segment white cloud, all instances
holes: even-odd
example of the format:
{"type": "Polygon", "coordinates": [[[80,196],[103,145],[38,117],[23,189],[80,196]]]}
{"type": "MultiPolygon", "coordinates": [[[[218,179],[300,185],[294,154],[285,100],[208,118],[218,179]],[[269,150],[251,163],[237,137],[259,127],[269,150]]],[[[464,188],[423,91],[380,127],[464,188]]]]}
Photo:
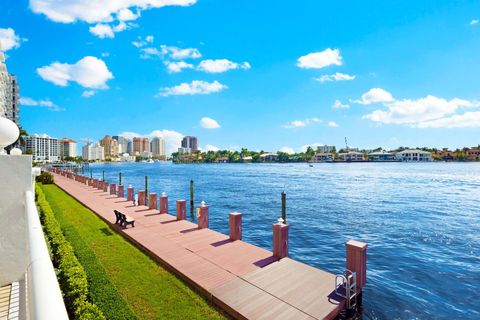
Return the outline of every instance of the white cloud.
{"type": "Polygon", "coordinates": [[[209,129],[213,129],[220,128],[220,127],[219,123],[215,120],[211,118],[207,117],[203,117],[200,121],[200,125],[202,128],[209,129]]]}
{"type": "Polygon", "coordinates": [[[87,56],[73,64],[54,62],[48,66],[37,68],[37,73],[45,80],[60,86],[67,86],[70,81],[73,81],[86,88],[97,89],[107,89],[108,87],[106,83],[108,80],[113,79],[113,76],[106,65],[103,60],[97,58],[92,56],[87,56]]]}
{"type": "Polygon", "coordinates": [[[150,43],[153,43],[154,39],[154,36],[152,35],[147,35],[144,39],[140,36],[137,37],[137,41],[133,41],[132,44],[133,45],[138,48],[144,47],[146,45],[150,43]]]}
{"type": "Polygon", "coordinates": [[[89,0],[30,0],[30,8],[34,13],[43,14],[52,21],[62,23],[73,23],[77,21],[86,22],[90,24],[102,24],[136,20],[140,17],[142,11],[157,8],[168,6],[190,6],[196,3],[198,0],[96,0],[98,1],[89,0]]]}
{"type": "Polygon", "coordinates": [[[445,99],[436,97],[431,95],[426,96],[426,97],[414,100],[410,99],[397,100],[390,102],[384,102],[385,109],[377,109],[362,118],[377,122],[387,124],[402,124],[409,125],[413,127],[438,127],[442,125],[446,127],[452,126],[454,122],[458,125],[459,121],[468,121],[473,116],[470,114],[460,118],[459,115],[449,118],[444,117],[453,115],[461,108],[465,108],[480,107],[480,102],[466,100],[455,98],[449,101],[445,99]]]}
{"type": "Polygon", "coordinates": [[[149,59],[155,57],[161,57],[162,55],[160,51],[157,48],[153,47],[144,47],[146,48],[141,48],[140,51],[141,53],[140,58],[145,59],[149,59]]]}
{"type": "Polygon", "coordinates": [[[22,38],[16,34],[14,29],[10,28],[0,28],[0,51],[4,51],[4,52],[9,50],[19,48],[21,44],[23,41],[27,41],[27,39],[22,38]]]}
{"type": "Polygon", "coordinates": [[[82,93],[82,97],[87,98],[91,97],[97,92],[93,90],[87,90],[82,93]]]}
{"type": "Polygon", "coordinates": [[[49,109],[47,110],[54,111],[62,111],[66,110],[62,108],[57,105],[48,99],[38,100],[33,99],[28,97],[21,97],[20,100],[20,104],[24,106],[34,106],[45,107],[49,109]]]}
{"type": "Polygon", "coordinates": [[[164,63],[167,67],[168,72],[172,73],[176,73],[180,72],[184,69],[193,69],[194,67],[193,65],[182,61],[175,62],[165,61],[164,63]]]}
{"type": "Polygon", "coordinates": [[[105,38],[114,38],[114,32],[111,26],[107,24],[96,24],[95,26],[89,27],[89,29],[90,33],[91,33],[102,39],[105,38]]]}
{"type": "Polygon", "coordinates": [[[89,31],[94,35],[102,39],[105,38],[113,38],[115,37],[115,33],[121,32],[135,26],[134,24],[128,23],[128,24],[122,21],[120,21],[116,26],[102,23],[97,24],[94,26],[89,27],[89,31]]]}
{"type": "Polygon", "coordinates": [[[236,69],[242,69],[247,70],[251,68],[250,64],[247,62],[239,63],[233,62],[227,59],[218,59],[214,60],[208,59],[200,62],[197,68],[198,70],[210,73],[220,73],[236,69]]]}
{"type": "Polygon", "coordinates": [[[324,121],[318,118],[306,118],[308,119],[300,120],[296,120],[286,123],[283,127],[288,129],[302,127],[319,123],[323,122],[324,121]]]}
{"type": "Polygon", "coordinates": [[[329,127],[339,127],[339,126],[336,122],[332,121],[329,121],[328,124],[329,127]]]}
{"type": "Polygon", "coordinates": [[[198,94],[203,95],[207,95],[213,93],[219,92],[223,90],[228,88],[226,85],[222,84],[215,80],[215,81],[210,83],[205,81],[198,80],[194,80],[190,83],[182,83],[176,86],[171,87],[167,87],[161,88],[159,93],[157,96],[185,95],[196,95],[198,94]]]}
{"type": "Polygon", "coordinates": [[[479,19],[474,19],[470,21],[470,25],[472,26],[477,25],[480,21],[479,19]]]}
{"type": "Polygon", "coordinates": [[[342,102],[341,101],[337,99],[334,103],[332,107],[335,109],[346,109],[350,108],[350,105],[346,104],[342,104],[342,102]]]}
{"type": "Polygon", "coordinates": [[[474,112],[467,112],[463,114],[459,114],[448,117],[438,119],[424,122],[421,122],[416,125],[416,127],[421,128],[469,128],[467,127],[474,128],[480,128],[480,111],[476,111],[474,112]]]}
{"type": "Polygon", "coordinates": [[[160,46],[161,50],[161,53],[171,59],[178,60],[189,59],[193,59],[200,58],[201,54],[198,49],[194,48],[181,48],[173,46],[162,45],[160,46]]]}
{"type": "Polygon", "coordinates": [[[293,148],[289,147],[285,147],[287,146],[280,148],[280,150],[278,151],[283,152],[289,154],[294,154],[295,152],[293,148]]]}
{"type": "Polygon", "coordinates": [[[351,100],[351,102],[360,104],[367,105],[375,103],[389,102],[394,100],[393,96],[387,91],[383,89],[379,88],[372,88],[367,92],[362,95],[360,100],[351,100]]]}
{"type": "Polygon", "coordinates": [[[337,81],[346,81],[353,80],[357,77],[355,75],[351,75],[340,73],[337,72],[337,73],[329,75],[323,75],[317,78],[313,78],[316,80],[322,83],[326,82],[337,81]]]}
{"type": "Polygon", "coordinates": [[[147,134],[141,134],[134,132],[130,132],[126,131],[117,135],[125,137],[129,139],[133,139],[133,137],[146,137],[150,139],[157,137],[165,139],[166,154],[171,154],[172,152],[176,152],[181,145],[181,140],[183,139],[184,135],[178,132],[166,129],[161,130],[155,130],[147,134]]]}
{"type": "Polygon", "coordinates": [[[207,144],[205,147],[206,152],[211,151],[215,152],[220,150],[219,148],[213,145],[207,144]]]}
{"type": "Polygon", "coordinates": [[[301,57],[297,61],[297,66],[301,68],[312,69],[310,68],[317,69],[332,65],[338,65],[338,66],[342,65],[342,58],[339,49],[333,49],[327,48],[326,50],[319,52],[313,52],[301,57]]]}
{"type": "Polygon", "coordinates": [[[124,8],[119,10],[117,16],[118,20],[123,21],[127,21],[136,20],[140,15],[140,11],[138,10],[136,14],[131,11],[131,10],[127,8],[124,8]]]}

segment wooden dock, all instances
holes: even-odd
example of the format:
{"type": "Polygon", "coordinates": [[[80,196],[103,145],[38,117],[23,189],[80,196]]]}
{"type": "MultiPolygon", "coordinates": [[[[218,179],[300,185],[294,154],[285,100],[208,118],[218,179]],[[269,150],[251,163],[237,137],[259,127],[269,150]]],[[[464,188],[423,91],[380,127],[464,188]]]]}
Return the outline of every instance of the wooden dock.
{"type": "Polygon", "coordinates": [[[87,207],[158,262],[184,280],[210,300],[236,319],[334,319],[343,308],[344,300],[334,294],[334,275],[307,265],[289,258],[276,259],[271,252],[239,240],[231,241],[228,236],[209,229],[198,229],[198,225],[185,220],[177,221],[175,216],[168,214],[160,214],[158,210],[150,209],[145,206],[133,206],[132,202],[58,174],[54,174],[55,182],[58,186],[87,207]],[[135,228],[119,229],[115,224],[114,209],[135,218],[135,228]]]}

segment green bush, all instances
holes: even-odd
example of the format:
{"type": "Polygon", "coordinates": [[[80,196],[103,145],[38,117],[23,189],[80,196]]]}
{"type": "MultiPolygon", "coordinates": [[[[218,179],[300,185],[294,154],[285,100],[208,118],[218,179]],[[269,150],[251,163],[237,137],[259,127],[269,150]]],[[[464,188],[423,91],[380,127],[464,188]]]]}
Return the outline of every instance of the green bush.
{"type": "Polygon", "coordinates": [[[64,299],[67,310],[71,319],[95,319],[102,320],[106,319],[97,306],[88,301],[88,287],[87,274],[75,255],[72,247],[65,238],[50,206],[46,199],[42,190],[38,186],[36,190],[37,196],[37,203],[40,209],[40,219],[44,227],[45,232],[52,254],[52,261],[55,267],[59,269],[58,278],[60,286],[64,295],[64,299]]]}
{"type": "Polygon", "coordinates": [[[40,175],[36,177],[36,182],[39,182],[43,184],[53,184],[54,182],[54,180],[53,175],[47,172],[43,171],[40,175]]]}

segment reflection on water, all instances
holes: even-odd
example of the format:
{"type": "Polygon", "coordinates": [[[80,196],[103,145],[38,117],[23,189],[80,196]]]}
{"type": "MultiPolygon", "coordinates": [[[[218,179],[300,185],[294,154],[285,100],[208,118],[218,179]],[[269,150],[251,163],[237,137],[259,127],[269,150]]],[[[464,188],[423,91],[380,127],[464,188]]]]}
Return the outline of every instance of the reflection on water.
{"type": "Polygon", "coordinates": [[[143,188],[144,176],[148,175],[150,191],[169,194],[170,208],[175,208],[175,199],[189,199],[189,180],[194,179],[196,205],[204,199],[210,206],[210,227],[228,235],[228,213],[235,210],[243,213],[243,237],[246,241],[270,250],[272,238],[271,226],[281,214],[280,193],[287,192],[287,219],[290,225],[290,256],[305,263],[335,273],[343,271],[345,263],[345,242],[351,238],[368,242],[367,277],[368,283],[364,290],[364,319],[450,319],[455,318],[480,319],[480,163],[395,163],[315,164],[312,168],[305,164],[228,164],[176,165],[164,163],[116,164],[92,165],[94,176],[101,177],[103,170],[108,181],[116,182],[121,171],[123,184],[131,184],[138,190],[143,188]]]}

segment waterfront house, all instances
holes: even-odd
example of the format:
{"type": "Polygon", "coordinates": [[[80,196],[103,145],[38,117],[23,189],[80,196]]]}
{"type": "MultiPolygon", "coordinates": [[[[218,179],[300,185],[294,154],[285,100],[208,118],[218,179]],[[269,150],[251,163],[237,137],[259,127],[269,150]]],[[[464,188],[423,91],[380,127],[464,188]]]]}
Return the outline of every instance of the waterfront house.
{"type": "Polygon", "coordinates": [[[467,160],[472,161],[476,161],[480,160],[480,147],[472,147],[466,151],[466,156],[467,160]]]}
{"type": "Polygon", "coordinates": [[[242,158],[243,162],[251,162],[253,161],[253,157],[249,156],[244,157],[242,158]]]}
{"type": "Polygon", "coordinates": [[[312,162],[332,162],[334,158],[334,157],[333,153],[327,153],[321,152],[319,153],[315,153],[312,159],[312,162]]]}
{"type": "Polygon", "coordinates": [[[350,151],[348,152],[340,153],[338,154],[338,158],[340,161],[353,162],[364,161],[364,154],[360,152],[354,151],[350,151]]]}
{"type": "Polygon", "coordinates": [[[220,157],[218,158],[217,158],[215,162],[220,163],[228,163],[229,158],[227,157],[220,157]]]}
{"type": "Polygon", "coordinates": [[[383,151],[372,152],[368,154],[368,160],[371,161],[375,162],[390,161],[396,161],[396,158],[394,154],[381,150],[383,151]]]}
{"type": "Polygon", "coordinates": [[[260,159],[265,162],[274,162],[278,160],[278,158],[277,154],[273,153],[265,153],[260,155],[260,159]]]}
{"type": "Polygon", "coordinates": [[[415,149],[408,149],[403,151],[396,153],[396,158],[401,161],[404,162],[427,162],[432,161],[432,154],[429,152],[421,150],[415,149]]]}
{"type": "Polygon", "coordinates": [[[445,161],[449,161],[458,160],[459,155],[458,152],[448,150],[448,148],[443,148],[443,149],[436,152],[435,154],[436,158],[438,158],[445,161]]]}

